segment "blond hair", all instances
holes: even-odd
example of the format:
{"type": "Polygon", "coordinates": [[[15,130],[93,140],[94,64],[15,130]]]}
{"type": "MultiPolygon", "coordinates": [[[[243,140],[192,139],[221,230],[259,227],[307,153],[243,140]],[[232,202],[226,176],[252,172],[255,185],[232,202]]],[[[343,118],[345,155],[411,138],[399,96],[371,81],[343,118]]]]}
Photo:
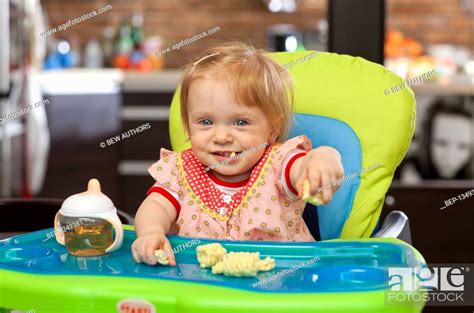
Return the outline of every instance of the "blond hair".
{"type": "Polygon", "coordinates": [[[187,134],[190,135],[188,115],[188,96],[190,87],[193,81],[204,78],[223,78],[230,89],[231,94],[238,104],[250,107],[259,107],[264,113],[278,134],[278,142],[282,142],[287,138],[293,117],[293,83],[290,75],[283,66],[265,56],[265,51],[256,49],[243,43],[232,43],[209,49],[195,62],[185,66],[181,86],[180,98],[181,120],[187,134]]]}

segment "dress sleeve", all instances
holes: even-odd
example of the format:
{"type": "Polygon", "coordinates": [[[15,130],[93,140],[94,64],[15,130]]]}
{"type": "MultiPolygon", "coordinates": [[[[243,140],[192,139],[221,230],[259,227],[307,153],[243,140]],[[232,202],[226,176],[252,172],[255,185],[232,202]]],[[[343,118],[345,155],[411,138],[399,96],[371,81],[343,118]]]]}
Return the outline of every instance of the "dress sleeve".
{"type": "Polygon", "coordinates": [[[174,206],[178,216],[181,207],[179,201],[180,189],[178,181],[177,156],[176,152],[161,148],[160,153],[160,159],[149,167],[148,171],[155,180],[155,184],[148,190],[147,195],[154,192],[160,193],[168,199],[174,206]]]}
{"type": "Polygon", "coordinates": [[[294,201],[299,199],[297,192],[294,186],[291,185],[290,174],[291,167],[298,158],[303,157],[312,149],[312,142],[307,136],[301,135],[288,140],[280,146],[274,156],[275,164],[277,186],[280,193],[284,195],[287,200],[294,201]]]}

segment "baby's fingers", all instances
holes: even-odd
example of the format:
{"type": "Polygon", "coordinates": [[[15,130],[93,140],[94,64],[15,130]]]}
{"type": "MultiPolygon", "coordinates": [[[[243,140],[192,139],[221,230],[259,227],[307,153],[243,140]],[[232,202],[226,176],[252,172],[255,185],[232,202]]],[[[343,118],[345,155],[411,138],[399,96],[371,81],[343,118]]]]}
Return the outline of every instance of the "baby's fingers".
{"type": "Polygon", "coordinates": [[[176,263],[174,254],[172,250],[171,243],[170,245],[169,240],[166,239],[163,245],[163,250],[166,254],[167,255],[171,266],[176,266],[176,263]]]}
{"type": "Polygon", "coordinates": [[[147,263],[146,248],[146,240],[143,238],[138,238],[135,243],[135,251],[138,262],[139,263],[147,263]]]}
{"type": "Polygon", "coordinates": [[[134,240],[136,241],[132,244],[131,249],[133,258],[136,263],[141,263],[141,261],[138,254],[137,249],[137,240],[134,240]]]}
{"type": "Polygon", "coordinates": [[[322,187],[321,174],[319,170],[314,170],[312,171],[311,171],[309,176],[310,184],[310,195],[311,197],[315,197],[321,190],[322,187]]]}
{"type": "Polygon", "coordinates": [[[332,194],[333,194],[331,186],[332,184],[331,177],[329,173],[330,172],[325,171],[321,173],[321,179],[322,193],[324,205],[330,202],[332,198],[332,194]]]}
{"type": "Polygon", "coordinates": [[[144,247],[144,253],[145,263],[147,263],[149,265],[155,265],[157,262],[155,254],[155,250],[157,249],[160,244],[158,242],[158,244],[152,240],[147,240],[146,244],[144,247]]]}
{"type": "Polygon", "coordinates": [[[337,175],[331,175],[331,182],[332,180],[331,188],[333,192],[333,194],[340,188],[341,180],[337,175]]]}

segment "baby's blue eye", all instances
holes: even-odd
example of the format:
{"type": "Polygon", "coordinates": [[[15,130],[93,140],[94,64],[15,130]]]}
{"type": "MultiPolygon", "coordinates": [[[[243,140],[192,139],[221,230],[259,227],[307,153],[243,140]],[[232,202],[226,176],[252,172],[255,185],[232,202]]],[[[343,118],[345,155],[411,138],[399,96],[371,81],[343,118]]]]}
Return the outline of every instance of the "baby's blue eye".
{"type": "Polygon", "coordinates": [[[244,126],[249,124],[247,121],[243,120],[237,120],[235,124],[238,126],[244,126]]]}
{"type": "Polygon", "coordinates": [[[204,119],[199,121],[200,124],[208,126],[208,125],[212,125],[212,121],[209,119],[204,119]]]}

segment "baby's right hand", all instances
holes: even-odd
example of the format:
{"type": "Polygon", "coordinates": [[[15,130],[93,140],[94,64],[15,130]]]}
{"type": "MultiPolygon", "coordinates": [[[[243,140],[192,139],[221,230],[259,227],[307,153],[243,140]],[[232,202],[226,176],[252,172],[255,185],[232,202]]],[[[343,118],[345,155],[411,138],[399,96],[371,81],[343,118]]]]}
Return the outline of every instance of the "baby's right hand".
{"type": "Polygon", "coordinates": [[[132,253],[134,260],[138,263],[144,263],[150,265],[155,265],[157,262],[155,254],[155,250],[161,249],[165,252],[169,259],[171,267],[176,265],[175,259],[170,242],[164,234],[160,232],[149,232],[144,234],[143,234],[135,240],[131,247],[132,253]]]}

